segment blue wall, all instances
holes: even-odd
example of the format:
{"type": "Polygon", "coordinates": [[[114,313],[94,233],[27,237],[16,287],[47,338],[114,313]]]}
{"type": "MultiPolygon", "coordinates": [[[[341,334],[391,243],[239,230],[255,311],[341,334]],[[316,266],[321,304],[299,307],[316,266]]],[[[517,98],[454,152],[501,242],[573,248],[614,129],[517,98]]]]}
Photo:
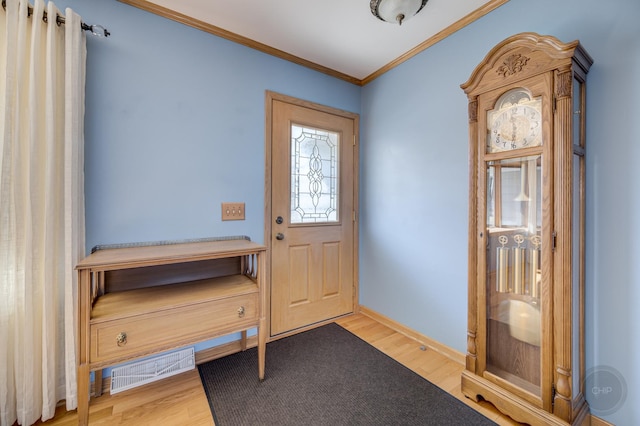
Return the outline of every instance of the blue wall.
{"type": "Polygon", "coordinates": [[[459,85],[467,80],[476,65],[494,45],[510,35],[528,30],[553,35],[564,41],[580,39],[595,61],[588,78],[588,95],[587,352],[587,367],[613,367],[622,374],[629,391],[625,404],[614,413],[600,416],[619,425],[640,424],[640,408],[631,402],[640,400],[640,368],[634,360],[640,352],[640,313],[635,304],[640,298],[639,250],[640,226],[633,221],[640,209],[640,168],[633,167],[632,158],[640,158],[640,113],[637,101],[640,97],[640,2],[634,0],[597,1],[593,0],[514,0],[361,88],[349,84],[111,0],[57,0],[58,7],[71,6],[86,22],[103,24],[114,34],[106,40],[88,37],[86,132],[86,184],[87,248],[97,244],[242,234],[263,242],[264,171],[264,91],[271,90],[361,114],[360,303],[462,352],[466,351],[468,154],[467,149],[467,100],[459,85]],[[246,201],[246,222],[220,222],[221,201],[246,201]]]}
{"type": "MultiPolygon", "coordinates": [[[[104,25],[113,35],[105,39],[87,35],[87,62],[85,136],[86,250],[100,244],[198,238],[214,236],[247,235],[255,242],[264,242],[265,141],[265,91],[269,90],[341,109],[359,113],[362,88],[112,0],[61,0],[54,2],[60,10],[71,6],[87,23],[104,25]],[[221,222],[221,202],[245,202],[246,221],[221,222]]],[[[196,345],[197,350],[238,339],[240,335],[233,335],[196,345]]]]}
{"type": "MultiPolygon", "coordinates": [[[[640,1],[620,0],[608,2],[577,0],[512,1],[363,87],[361,132],[362,144],[360,274],[360,303],[462,352],[466,352],[468,160],[467,99],[460,86],[494,45],[513,34],[528,31],[554,35],[564,42],[579,39],[595,61],[588,76],[587,241],[586,368],[612,367],[620,373],[629,388],[626,403],[613,414],[594,413],[619,425],[640,424],[640,407],[632,401],[640,401],[640,372],[637,360],[640,349],[640,268],[638,260],[640,189],[640,168],[633,165],[640,156],[640,81],[640,1]]],[[[595,403],[593,393],[587,399],[595,403]]]]}
{"type": "Polygon", "coordinates": [[[86,190],[87,248],[100,244],[246,234],[259,243],[263,240],[264,182],[265,91],[269,90],[359,113],[361,88],[112,0],[68,0],[55,2],[59,8],[69,6],[82,16],[85,22],[104,25],[113,35],[107,39],[88,36],[86,107],[86,190]],[[246,202],[246,221],[220,221],[220,204],[224,201],[246,202]]]}

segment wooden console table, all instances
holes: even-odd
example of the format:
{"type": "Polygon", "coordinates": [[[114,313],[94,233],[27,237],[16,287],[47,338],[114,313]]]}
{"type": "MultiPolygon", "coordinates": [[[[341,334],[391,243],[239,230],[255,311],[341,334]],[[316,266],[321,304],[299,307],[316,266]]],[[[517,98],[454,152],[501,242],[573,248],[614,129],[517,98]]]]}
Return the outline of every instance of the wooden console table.
{"type": "Polygon", "coordinates": [[[96,250],[76,266],[79,275],[78,290],[79,309],[78,314],[78,425],[88,425],[90,390],[90,372],[95,371],[96,394],[101,394],[102,368],[235,332],[242,332],[242,348],[246,350],[248,329],[258,327],[258,376],[261,381],[264,377],[267,330],[265,312],[265,247],[243,238],[199,240],[194,242],[109,246],[96,250]]]}

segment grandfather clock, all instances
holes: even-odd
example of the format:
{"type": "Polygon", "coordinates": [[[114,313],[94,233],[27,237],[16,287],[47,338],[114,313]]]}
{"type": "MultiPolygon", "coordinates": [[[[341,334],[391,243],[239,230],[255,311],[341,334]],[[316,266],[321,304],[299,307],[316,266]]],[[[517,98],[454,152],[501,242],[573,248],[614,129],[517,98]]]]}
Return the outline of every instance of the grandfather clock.
{"type": "Polygon", "coordinates": [[[487,400],[513,419],[534,425],[584,424],[589,422],[589,411],[584,392],[585,365],[584,358],[585,146],[585,109],[586,75],[593,61],[578,41],[563,43],[554,37],[522,32],[505,40],[493,48],[461,87],[468,95],[470,147],[468,339],[465,370],[462,375],[462,391],[467,397],[487,400]]]}

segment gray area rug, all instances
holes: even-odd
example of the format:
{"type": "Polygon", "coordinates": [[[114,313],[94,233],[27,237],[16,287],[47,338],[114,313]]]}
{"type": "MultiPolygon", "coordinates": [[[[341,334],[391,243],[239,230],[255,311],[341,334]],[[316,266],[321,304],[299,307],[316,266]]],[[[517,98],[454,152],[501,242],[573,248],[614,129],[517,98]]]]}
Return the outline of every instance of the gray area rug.
{"type": "Polygon", "coordinates": [[[298,425],[496,425],[488,419],[351,333],[333,323],[267,344],[265,381],[259,382],[257,375],[257,350],[254,348],[200,365],[199,370],[214,418],[216,426],[298,425]]]}

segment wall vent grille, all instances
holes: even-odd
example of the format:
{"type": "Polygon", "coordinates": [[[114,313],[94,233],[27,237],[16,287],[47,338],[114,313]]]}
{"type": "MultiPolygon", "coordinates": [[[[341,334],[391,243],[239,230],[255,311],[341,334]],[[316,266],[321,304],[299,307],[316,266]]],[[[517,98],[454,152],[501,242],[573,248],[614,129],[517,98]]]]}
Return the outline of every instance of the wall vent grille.
{"type": "Polygon", "coordinates": [[[110,393],[113,394],[181,373],[195,368],[195,362],[194,347],[186,349],[138,362],[111,369],[111,380],[110,393]]]}

